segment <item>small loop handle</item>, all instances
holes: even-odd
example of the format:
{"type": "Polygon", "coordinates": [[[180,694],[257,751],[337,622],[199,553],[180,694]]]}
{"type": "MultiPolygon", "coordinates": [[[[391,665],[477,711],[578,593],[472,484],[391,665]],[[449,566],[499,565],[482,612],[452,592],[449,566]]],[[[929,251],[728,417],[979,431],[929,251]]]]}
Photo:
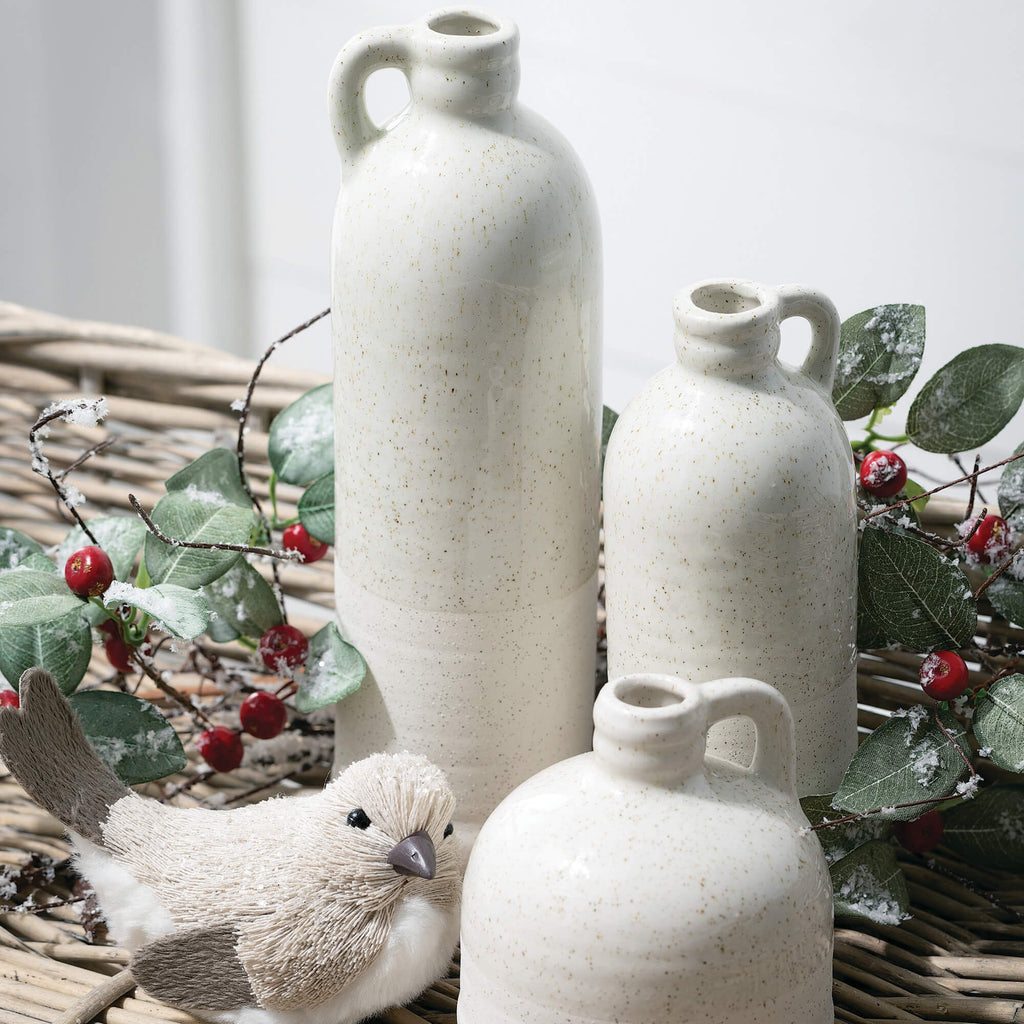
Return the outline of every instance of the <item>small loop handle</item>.
{"type": "Polygon", "coordinates": [[[412,56],[411,34],[407,25],[374,29],[361,33],[343,46],[336,59],[329,77],[329,112],[336,143],[343,163],[350,164],[358,158],[367,146],[384,135],[385,131],[372,122],[366,107],[365,84],[371,74],[384,68],[397,67],[407,75],[412,56]]]}
{"type": "Polygon", "coordinates": [[[778,690],[763,681],[735,676],[701,684],[700,689],[707,703],[708,724],[735,716],[743,716],[752,720],[756,730],[755,754],[750,767],[751,772],[785,795],[796,798],[795,780],[796,758],[794,724],[789,706],[778,690]]]}
{"type": "Polygon", "coordinates": [[[840,321],[838,313],[832,301],[821,292],[799,285],[785,285],[778,289],[781,301],[780,319],[799,317],[807,320],[811,327],[812,335],[810,351],[799,370],[804,373],[828,395],[832,392],[840,342],[840,321]]]}

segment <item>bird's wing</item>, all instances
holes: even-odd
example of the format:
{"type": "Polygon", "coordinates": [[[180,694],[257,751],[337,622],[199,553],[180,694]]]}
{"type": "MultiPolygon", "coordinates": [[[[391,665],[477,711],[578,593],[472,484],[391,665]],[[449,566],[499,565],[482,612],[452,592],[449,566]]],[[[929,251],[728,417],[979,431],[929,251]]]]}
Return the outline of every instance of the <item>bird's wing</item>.
{"type": "Polygon", "coordinates": [[[101,826],[107,818],[110,806],[131,792],[95,754],[79,723],[52,676],[40,668],[31,668],[23,674],[19,683],[21,708],[0,708],[0,758],[32,798],[69,828],[92,841],[103,844],[101,826]]]}
{"type": "Polygon", "coordinates": [[[232,1010],[257,1004],[247,975],[238,958],[236,950],[237,932],[234,925],[228,923],[208,928],[180,930],[157,939],[139,949],[131,959],[130,968],[137,982],[151,995],[171,1004],[187,1009],[201,1011],[232,1010]]]}
{"type": "Polygon", "coordinates": [[[303,900],[299,894],[270,914],[246,921],[239,931],[237,954],[246,965],[259,1005],[270,1010],[299,1010],[320,1004],[336,995],[365,970],[381,951],[387,941],[394,910],[393,904],[376,905],[371,901],[349,901],[339,916],[339,903],[324,905],[323,897],[303,900]]]}

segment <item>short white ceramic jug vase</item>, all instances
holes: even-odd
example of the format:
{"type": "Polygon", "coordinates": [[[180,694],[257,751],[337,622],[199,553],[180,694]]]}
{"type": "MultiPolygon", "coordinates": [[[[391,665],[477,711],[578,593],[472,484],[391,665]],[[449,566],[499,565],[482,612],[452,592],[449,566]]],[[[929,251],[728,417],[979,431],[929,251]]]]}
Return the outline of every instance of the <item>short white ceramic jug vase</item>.
{"type": "MultiPolygon", "coordinates": [[[[652,379],[621,414],[609,442],[604,475],[604,505],[608,663],[610,677],[641,671],[673,673],[696,683],[732,675],[770,679],[788,701],[796,724],[798,792],[802,795],[834,792],[856,748],[856,523],[853,461],[849,441],[830,397],[839,343],[839,317],[824,295],[802,286],[767,287],[750,281],[709,280],[681,290],[675,302],[677,360],[652,379]],[[778,360],[782,320],[802,316],[811,324],[811,352],[800,367],[778,360]]],[[[748,722],[729,722],[711,731],[709,751],[749,764],[753,738],[748,722]]]]}
{"type": "Polygon", "coordinates": [[[793,722],[785,702],[772,686],[742,677],[694,685],[673,677],[641,674],[617,679],[601,690],[594,708],[594,750],[543,771],[507,796],[484,825],[470,858],[464,884],[459,1024],[832,1024],[832,897],[828,870],[817,837],[809,831],[794,790],[793,722]],[[735,715],[749,716],[756,725],[757,751],[749,769],[704,754],[708,724],[735,715]]]}
{"type": "Polygon", "coordinates": [[[332,302],[335,366],[336,507],[336,605],[340,631],[364,655],[370,671],[361,688],[337,708],[336,766],[378,750],[416,750],[446,769],[457,797],[460,831],[470,835],[505,794],[540,768],[588,748],[594,687],[600,468],[601,249],[595,202],[585,174],[567,141],[542,118],[519,104],[519,34],[514,22],[496,15],[453,7],[406,25],[370,29],[345,44],[331,74],[331,116],[343,168],[332,241],[332,302]],[[385,127],[372,124],[365,107],[366,77],[384,66],[405,72],[411,103],[385,127]]]}

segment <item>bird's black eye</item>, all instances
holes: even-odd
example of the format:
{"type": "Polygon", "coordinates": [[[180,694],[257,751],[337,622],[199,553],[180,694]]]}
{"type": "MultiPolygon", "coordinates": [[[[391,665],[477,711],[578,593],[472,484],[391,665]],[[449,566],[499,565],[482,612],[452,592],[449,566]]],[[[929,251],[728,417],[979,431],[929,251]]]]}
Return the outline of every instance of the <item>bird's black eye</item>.
{"type": "Polygon", "coordinates": [[[454,825],[450,822],[446,827],[443,834],[444,838],[446,838],[452,835],[454,831],[454,825]]]}
{"type": "Polygon", "coordinates": [[[365,830],[371,824],[371,820],[362,808],[355,808],[349,812],[346,819],[349,826],[365,830]]]}

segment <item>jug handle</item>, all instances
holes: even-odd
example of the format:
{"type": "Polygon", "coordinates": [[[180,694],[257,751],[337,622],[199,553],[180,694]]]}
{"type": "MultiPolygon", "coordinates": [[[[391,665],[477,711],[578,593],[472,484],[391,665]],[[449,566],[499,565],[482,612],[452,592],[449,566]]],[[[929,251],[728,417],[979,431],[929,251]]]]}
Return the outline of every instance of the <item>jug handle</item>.
{"type": "Polygon", "coordinates": [[[752,719],[756,729],[755,753],[749,770],[783,794],[796,798],[795,781],[795,738],[792,714],[784,698],[775,688],[764,682],[749,678],[735,677],[721,679],[701,684],[699,689],[706,702],[708,725],[729,717],[742,716],[752,719]]]}
{"type": "Polygon", "coordinates": [[[832,301],[821,292],[798,285],[785,285],[778,289],[781,300],[780,319],[799,317],[807,320],[811,327],[812,336],[809,354],[800,367],[800,371],[810,377],[826,394],[831,395],[838,356],[840,336],[840,318],[832,301]]]}
{"type": "Polygon", "coordinates": [[[359,34],[342,47],[331,70],[328,90],[331,125],[342,161],[352,163],[369,144],[383,136],[386,130],[374,125],[366,109],[365,84],[371,74],[384,68],[397,67],[407,75],[412,53],[411,34],[406,26],[376,28],[359,34]]]}

